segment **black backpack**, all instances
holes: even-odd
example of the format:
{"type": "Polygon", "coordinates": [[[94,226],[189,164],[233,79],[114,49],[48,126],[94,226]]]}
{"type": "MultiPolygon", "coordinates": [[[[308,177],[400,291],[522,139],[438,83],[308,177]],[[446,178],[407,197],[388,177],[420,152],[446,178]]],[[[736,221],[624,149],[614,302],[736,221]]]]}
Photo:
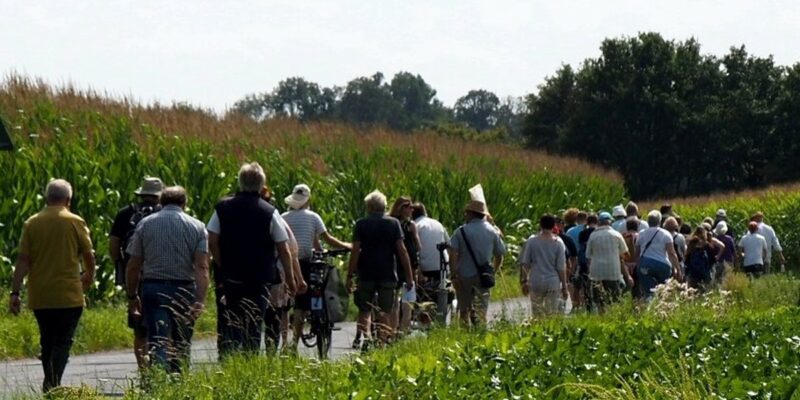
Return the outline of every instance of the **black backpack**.
{"type": "Polygon", "coordinates": [[[686,271],[687,275],[695,279],[702,280],[711,278],[711,272],[713,259],[707,246],[702,248],[695,248],[689,256],[686,265],[686,271]]]}
{"type": "Polygon", "coordinates": [[[122,256],[120,265],[115,266],[115,285],[125,285],[126,266],[131,256],[127,252],[128,245],[135,232],[137,226],[141,220],[150,215],[161,210],[161,204],[149,205],[133,203],[130,206],[134,211],[129,220],[129,229],[126,234],[121,240],[122,256]]]}

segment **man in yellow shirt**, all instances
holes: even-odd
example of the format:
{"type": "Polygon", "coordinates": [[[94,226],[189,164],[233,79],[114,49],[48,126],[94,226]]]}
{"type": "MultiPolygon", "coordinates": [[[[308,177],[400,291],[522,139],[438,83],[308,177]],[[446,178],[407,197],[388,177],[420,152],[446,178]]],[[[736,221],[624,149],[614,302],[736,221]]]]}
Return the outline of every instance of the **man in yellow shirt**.
{"type": "Polygon", "coordinates": [[[46,207],[25,222],[12,284],[10,299],[10,312],[17,316],[20,311],[20,294],[23,278],[27,276],[28,307],[33,310],[40,332],[41,357],[44,372],[43,393],[59,386],[67,362],[75,331],[85,303],[83,293],[94,281],[95,261],[88,227],[83,219],[68,210],[72,196],[72,187],[66,180],[56,179],[48,184],[45,191],[46,207]],[[81,259],[84,269],[81,273],[81,259]]]}

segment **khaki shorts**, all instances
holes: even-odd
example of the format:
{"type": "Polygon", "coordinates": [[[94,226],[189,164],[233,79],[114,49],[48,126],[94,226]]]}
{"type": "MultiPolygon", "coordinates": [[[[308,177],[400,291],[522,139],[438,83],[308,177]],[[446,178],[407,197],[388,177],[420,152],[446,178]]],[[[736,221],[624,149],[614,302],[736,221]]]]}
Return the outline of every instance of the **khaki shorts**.
{"type": "Polygon", "coordinates": [[[392,310],[397,297],[397,282],[379,282],[363,280],[359,280],[354,295],[354,301],[360,312],[369,312],[375,309],[379,312],[384,312],[388,313],[392,310]]]}

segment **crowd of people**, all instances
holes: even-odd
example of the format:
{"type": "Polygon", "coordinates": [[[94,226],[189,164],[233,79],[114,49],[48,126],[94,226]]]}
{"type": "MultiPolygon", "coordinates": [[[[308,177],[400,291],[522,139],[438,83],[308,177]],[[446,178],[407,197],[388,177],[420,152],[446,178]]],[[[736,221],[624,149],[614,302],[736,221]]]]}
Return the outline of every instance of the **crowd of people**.
{"type": "Polygon", "coordinates": [[[550,314],[562,312],[565,300],[570,299],[574,310],[586,309],[601,312],[611,303],[617,301],[625,290],[640,302],[646,302],[652,298],[655,287],[672,278],[685,283],[690,288],[703,293],[720,284],[727,273],[735,266],[754,278],[770,272],[774,259],[780,263],[781,271],[785,271],[785,260],[781,246],[773,228],[765,223],[763,212],[755,212],[748,221],[745,234],[737,238],[727,220],[727,211],[722,209],[717,210],[715,218],[707,217],[694,228],[673,212],[669,203],[648,213],[645,221],[640,219],[638,206],[631,201],[626,207],[619,205],[612,208],[612,212],[589,213],[572,208],[565,211],[562,218],[546,215],[540,219],[540,231],[526,241],[518,261],[522,269],[520,282],[524,293],[530,295],[533,314],[550,314]]]}
{"type": "MultiPolygon", "coordinates": [[[[452,291],[456,295],[458,322],[465,326],[485,325],[491,289],[506,252],[502,231],[492,221],[480,184],[469,189],[471,199],[463,209],[465,223],[453,231],[452,238],[442,223],[430,217],[424,204],[402,195],[389,208],[386,196],[377,190],[364,197],[366,215],[355,223],[351,243],[330,234],[319,214],[311,210],[311,187],[299,183],[283,201],[289,210],[281,214],[273,194],[267,189],[264,171],[257,163],[246,163],[239,169],[237,193],[219,200],[207,224],[185,213],[187,193],[181,186],[165,187],[159,178],[146,178],[134,193],[139,199],[118,211],[109,234],[109,253],[115,264],[116,283],[124,288],[129,301],[128,322],[134,334],[134,350],[140,369],[155,365],[169,372],[179,372],[188,363],[195,321],[203,313],[209,288],[214,289],[217,309],[218,348],[221,359],[235,353],[260,353],[262,336],[268,352],[296,350],[311,300],[307,292],[312,255],[327,246],[351,250],[345,283],[359,311],[354,348],[366,348],[371,343],[387,343],[408,332],[415,314],[419,324],[444,323],[452,291]],[[418,308],[419,304],[433,304],[432,308],[418,308]]],[[[672,277],[700,290],[708,290],[736,264],[753,276],[770,272],[773,258],[785,262],[775,231],[763,222],[763,213],[754,214],[742,238],[735,238],[724,209],[692,229],[666,206],[648,213],[645,221],[640,220],[637,205],[631,203],[595,214],[568,208],[561,218],[546,214],[539,220],[539,230],[524,243],[518,259],[521,289],[530,298],[533,315],[560,313],[569,297],[574,309],[603,310],[627,291],[644,303],[652,296],[653,288],[672,277]]],[[[33,311],[40,329],[45,392],[60,384],[77,324],[85,305],[83,292],[94,283],[95,257],[86,221],[69,211],[73,187],[61,178],[48,183],[45,190],[46,207],[25,222],[11,289],[10,310],[15,315],[20,312],[20,290],[27,275],[27,304],[33,311]]]]}

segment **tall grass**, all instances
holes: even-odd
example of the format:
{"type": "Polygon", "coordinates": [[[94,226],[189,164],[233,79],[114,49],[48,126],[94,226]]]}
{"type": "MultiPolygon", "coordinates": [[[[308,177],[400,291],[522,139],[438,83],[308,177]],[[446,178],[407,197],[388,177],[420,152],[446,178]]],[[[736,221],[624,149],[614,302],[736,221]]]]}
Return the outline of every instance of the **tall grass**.
{"type": "Polygon", "coordinates": [[[157,384],[151,392],[131,391],[128,398],[198,398],[202,399],[265,398],[367,399],[388,398],[487,399],[536,398],[570,399],[591,398],[617,399],[706,398],[792,398],[800,393],[800,341],[796,334],[796,324],[800,322],[797,305],[800,281],[787,276],[773,276],[741,285],[734,296],[717,293],[694,299],[685,299],[667,315],[659,312],[659,304],[635,314],[630,300],[616,305],[604,316],[582,314],[567,318],[559,317],[531,320],[522,326],[501,324],[488,331],[439,330],[422,339],[402,341],[390,348],[340,362],[325,363],[289,358],[234,359],[226,363],[201,369],[177,382],[157,384]],[[785,297],[771,288],[781,287],[793,295],[785,297]]]}

